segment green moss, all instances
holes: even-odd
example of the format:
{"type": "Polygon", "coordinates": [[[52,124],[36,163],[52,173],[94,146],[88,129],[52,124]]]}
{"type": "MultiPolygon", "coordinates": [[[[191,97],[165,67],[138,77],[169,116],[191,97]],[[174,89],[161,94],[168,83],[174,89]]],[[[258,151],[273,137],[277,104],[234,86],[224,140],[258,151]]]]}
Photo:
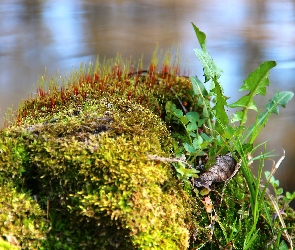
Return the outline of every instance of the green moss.
{"type": "Polygon", "coordinates": [[[15,245],[24,249],[37,249],[41,245],[41,241],[46,238],[46,231],[49,226],[45,218],[45,213],[41,210],[36,201],[33,200],[28,193],[24,192],[19,192],[13,187],[11,182],[5,183],[2,181],[0,188],[0,235],[6,239],[7,245],[3,239],[1,240],[0,245],[1,249],[5,249],[4,246],[8,247],[10,245],[11,249],[15,249],[11,244],[7,242],[12,242],[15,245]]]}
{"type": "Polygon", "coordinates": [[[5,250],[15,250],[20,249],[14,246],[9,243],[8,243],[2,239],[0,239],[0,249],[5,250]]]}
{"type": "MultiPolygon", "coordinates": [[[[51,228],[42,244],[44,249],[118,249],[185,249],[189,246],[190,233],[196,226],[190,214],[191,204],[189,198],[173,175],[173,170],[169,164],[150,160],[147,154],[169,157],[172,140],[166,126],[158,116],[162,111],[161,102],[170,97],[177,100],[174,94],[169,93],[169,88],[182,89],[189,81],[185,78],[152,74],[138,77],[108,76],[104,73],[103,79],[109,78],[108,82],[88,81],[83,78],[82,83],[66,85],[60,92],[53,86],[47,91],[39,88],[39,95],[24,102],[17,115],[16,123],[1,131],[1,150],[6,153],[1,155],[0,161],[1,177],[12,178],[16,189],[30,190],[31,194],[38,198],[38,204],[50,221],[51,228]],[[149,84],[151,78],[155,79],[153,84],[149,84]]],[[[85,76],[80,71],[80,76],[85,76]]]]}

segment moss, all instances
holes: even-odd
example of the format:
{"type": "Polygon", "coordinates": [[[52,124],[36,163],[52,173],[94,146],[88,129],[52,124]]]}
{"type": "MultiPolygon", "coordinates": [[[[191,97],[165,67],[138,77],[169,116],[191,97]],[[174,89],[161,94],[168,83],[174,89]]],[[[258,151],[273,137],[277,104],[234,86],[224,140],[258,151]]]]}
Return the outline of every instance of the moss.
{"type": "Polygon", "coordinates": [[[36,201],[35,202],[27,192],[18,192],[13,186],[11,182],[1,183],[0,190],[1,195],[0,198],[0,235],[3,237],[0,243],[1,250],[8,246],[12,249],[17,249],[12,246],[14,245],[26,249],[37,249],[41,245],[41,241],[46,238],[46,231],[49,227],[49,225],[45,218],[45,213],[41,210],[36,201]],[[6,242],[2,240],[6,238],[6,242]]]}
{"type": "Polygon", "coordinates": [[[51,223],[51,228],[42,244],[44,249],[176,249],[188,249],[191,231],[197,227],[190,214],[191,204],[188,196],[175,178],[171,166],[165,163],[148,160],[147,154],[169,157],[172,141],[170,133],[160,117],[163,111],[162,103],[168,98],[178,100],[169,89],[173,88],[183,96],[187,95],[188,79],[170,75],[167,68],[162,73],[150,72],[145,75],[141,73],[120,73],[120,67],[116,67],[115,73],[100,72],[98,78],[98,70],[96,66],[91,69],[93,77],[79,71],[78,80],[59,89],[53,85],[47,90],[39,88],[37,96],[24,102],[17,113],[17,120],[1,131],[0,149],[5,153],[0,156],[1,178],[13,178],[15,189],[30,191],[32,196],[37,197],[39,206],[51,223]]]}

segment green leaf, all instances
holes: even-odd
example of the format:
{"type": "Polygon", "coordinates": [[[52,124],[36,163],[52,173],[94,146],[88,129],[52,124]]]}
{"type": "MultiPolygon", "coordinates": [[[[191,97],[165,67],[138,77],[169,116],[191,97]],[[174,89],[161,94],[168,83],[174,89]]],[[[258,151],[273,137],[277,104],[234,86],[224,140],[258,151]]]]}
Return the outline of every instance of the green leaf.
{"type": "MultiPolygon", "coordinates": [[[[279,180],[276,180],[274,179],[270,181],[273,186],[275,187],[279,187],[280,183],[279,180]]],[[[272,177],[273,177],[273,176],[272,175],[272,177]]],[[[271,177],[271,179],[272,179],[272,178],[271,177]]]]}
{"type": "Polygon", "coordinates": [[[228,125],[227,127],[226,125],[224,132],[223,130],[223,134],[222,136],[228,139],[232,139],[233,138],[236,131],[235,129],[228,125]]]}
{"type": "Polygon", "coordinates": [[[207,119],[208,118],[201,118],[203,119],[199,119],[198,123],[198,127],[201,127],[207,119]]]}
{"type": "Polygon", "coordinates": [[[284,240],[282,240],[279,246],[279,250],[288,250],[289,248],[287,244],[284,240]]]}
{"type": "Polygon", "coordinates": [[[185,168],[185,165],[182,163],[178,163],[178,165],[179,166],[175,167],[177,172],[182,176],[182,177],[187,178],[191,177],[198,178],[197,172],[198,174],[199,172],[199,171],[193,168],[187,169],[189,168],[185,168]]]}
{"type": "Polygon", "coordinates": [[[167,101],[169,102],[166,102],[165,106],[165,110],[169,112],[171,112],[171,110],[173,103],[171,101],[167,101]]]}
{"type": "Polygon", "coordinates": [[[236,112],[235,112],[231,120],[232,124],[233,123],[237,121],[241,121],[241,120],[243,116],[243,112],[242,111],[238,111],[236,112]]]}
{"type": "Polygon", "coordinates": [[[212,91],[215,93],[216,99],[216,103],[213,109],[214,111],[215,109],[215,114],[217,121],[216,126],[216,130],[220,133],[221,133],[225,130],[223,128],[228,126],[229,121],[225,108],[227,105],[226,99],[224,95],[223,94],[222,88],[219,83],[215,80],[214,79],[215,87],[212,91]]]}
{"type": "Polygon", "coordinates": [[[190,111],[192,112],[188,112],[186,115],[186,116],[190,122],[195,123],[199,120],[199,114],[200,113],[196,112],[190,111]]]}
{"type": "MultiPolygon", "coordinates": [[[[200,145],[202,144],[203,140],[201,141],[196,138],[194,138],[193,143],[194,148],[196,149],[200,149],[200,145]]],[[[201,138],[200,136],[199,138],[201,138]]]]}
{"type": "MultiPolygon", "coordinates": [[[[212,120],[210,119],[211,117],[212,112],[209,113],[210,110],[211,112],[210,102],[208,96],[209,96],[207,91],[205,87],[201,81],[196,77],[191,77],[192,89],[193,87],[194,94],[198,96],[198,100],[197,105],[199,107],[203,107],[203,111],[202,114],[204,121],[208,121],[207,127],[208,125],[209,129],[213,130],[212,120]]],[[[198,124],[199,127],[202,125],[198,124]]]]}
{"type": "Polygon", "coordinates": [[[194,51],[197,57],[201,63],[202,64],[205,78],[205,82],[207,82],[211,79],[216,79],[216,80],[220,78],[222,71],[222,70],[217,67],[213,59],[207,51],[208,50],[198,49],[194,49],[194,51]]]}
{"type": "Polygon", "coordinates": [[[183,117],[183,113],[182,110],[176,108],[172,110],[174,115],[179,118],[183,117]]]}
{"type": "Polygon", "coordinates": [[[187,152],[192,154],[196,153],[196,150],[191,144],[184,142],[183,145],[185,149],[187,152]]]}
{"type": "Polygon", "coordinates": [[[185,116],[180,116],[182,117],[179,117],[180,120],[185,126],[188,122],[189,124],[189,119],[185,116]]]}
{"type": "Polygon", "coordinates": [[[283,188],[279,188],[276,190],[276,194],[279,195],[283,194],[283,188]]]}
{"type": "Polygon", "coordinates": [[[238,100],[238,101],[234,103],[229,105],[232,108],[243,108],[252,109],[256,111],[258,111],[258,110],[254,101],[252,98],[254,97],[252,96],[251,96],[248,95],[244,96],[238,100]]]}
{"type": "Polygon", "coordinates": [[[266,94],[266,86],[269,86],[269,82],[268,78],[270,69],[276,66],[276,62],[274,61],[268,61],[261,63],[259,67],[251,73],[248,77],[244,82],[244,83],[240,89],[240,91],[248,90],[255,95],[259,94],[264,95],[266,94]]]}
{"type": "Polygon", "coordinates": [[[279,114],[279,109],[278,105],[280,105],[286,108],[286,104],[293,98],[294,94],[293,92],[287,91],[282,91],[284,92],[279,92],[275,94],[275,96],[270,99],[266,106],[266,110],[260,114],[256,117],[256,122],[248,128],[246,135],[245,133],[244,141],[246,141],[249,136],[251,136],[250,143],[253,143],[256,138],[259,134],[262,129],[265,125],[269,118],[271,113],[279,114]]]}
{"type": "Polygon", "coordinates": [[[192,24],[192,25],[196,34],[197,37],[200,45],[202,49],[206,50],[206,34],[204,32],[200,31],[198,27],[193,23],[192,24]]]}
{"type": "Polygon", "coordinates": [[[198,143],[198,144],[202,144],[204,141],[204,139],[200,136],[199,135],[197,139],[198,143]]]}
{"type": "Polygon", "coordinates": [[[291,201],[295,199],[295,193],[294,191],[292,195],[291,193],[287,191],[286,194],[285,198],[284,196],[283,199],[286,203],[290,203],[291,201]]]}
{"type": "Polygon", "coordinates": [[[210,119],[210,115],[208,109],[208,108],[209,107],[205,106],[204,105],[202,114],[205,119],[208,120],[209,117],[210,119]]]}
{"type": "Polygon", "coordinates": [[[188,131],[194,131],[198,129],[197,124],[195,123],[189,123],[186,127],[188,131]]]}
{"type": "Polygon", "coordinates": [[[265,178],[268,179],[270,175],[270,171],[265,171],[264,174],[265,174],[265,178]]]}
{"type": "Polygon", "coordinates": [[[204,85],[197,77],[193,76],[191,78],[190,76],[190,81],[191,79],[194,95],[198,96],[199,95],[200,95],[204,97],[204,96],[208,96],[208,92],[205,86],[204,85]]]}
{"type": "Polygon", "coordinates": [[[194,51],[197,57],[201,63],[202,64],[205,78],[205,82],[209,81],[211,79],[219,79],[222,71],[217,67],[213,59],[208,52],[206,46],[206,34],[201,31],[200,31],[198,27],[197,28],[193,22],[192,24],[195,32],[199,42],[201,49],[194,49],[194,51]]]}
{"type": "Polygon", "coordinates": [[[207,135],[208,134],[202,133],[201,136],[205,141],[211,142],[212,140],[212,138],[207,135]]]}
{"type": "Polygon", "coordinates": [[[197,137],[197,134],[193,132],[191,132],[188,134],[192,137],[197,137]]]}
{"type": "Polygon", "coordinates": [[[295,199],[295,193],[294,191],[292,195],[291,193],[287,191],[286,194],[286,198],[291,201],[294,199],[295,199]]]}
{"type": "Polygon", "coordinates": [[[177,109],[175,104],[169,101],[168,101],[165,106],[165,109],[166,111],[171,113],[175,115],[175,116],[179,118],[183,116],[183,114],[182,110],[178,109],[177,109]]]}
{"type": "Polygon", "coordinates": [[[229,107],[234,108],[243,108],[242,112],[243,112],[242,118],[240,115],[235,118],[241,118],[240,122],[243,124],[247,121],[247,113],[249,109],[253,109],[253,110],[257,111],[257,108],[255,103],[253,99],[256,95],[260,94],[261,95],[265,95],[266,93],[266,88],[269,84],[269,80],[268,78],[270,69],[276,66],[276,62],[274,61],[266,61],[261,64],[256,70],[252,72],[244,82],[244,83],[240,89],[240,91],[248,90],[249,91],[248,95],[242,97],[242,98],[235,102],[229,105],[229,107]]]}
{"type": "Polygon", "coordinates": [[[253,144],[246,143],[244,144],[243,145],[243,151],[246,155],[252,151],[253,149],[253,144]]]}
{"type": "Polygon", "coordinates": [[[291,193],[287,191],[286,194],[286,196],[289,200],[291,197],[291,193]]]}
{"type": "Polygon", "coordinates": [[[284,91],[282,92],[278,92],[275,96],[270,99],[268,104],[266,105],[266,109],[272,112],[272,113],[279,114],[279,110],[278,105],[280,105],[285,108],[287,103],[293,98],[294,94],[293,92],[289,91],[284,91]]]}

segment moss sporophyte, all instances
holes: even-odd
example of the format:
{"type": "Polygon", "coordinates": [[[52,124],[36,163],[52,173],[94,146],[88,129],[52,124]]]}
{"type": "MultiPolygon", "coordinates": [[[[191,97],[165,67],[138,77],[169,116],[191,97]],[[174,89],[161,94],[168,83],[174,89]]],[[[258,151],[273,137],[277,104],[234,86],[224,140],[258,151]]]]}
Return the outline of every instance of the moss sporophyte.
{"type": "Polygon", "coordinates": [[[25,100],[15,114],[8,114],[5,127],[0,131],[0,174],[1,184],[0,211],[0,244],[23,249],[292,249],[295,224],[295,213],[288,205],[295,195],[287,192],[285,197],[273,175],[283,159],[278,161],[271,172],[266,173],[266,181],[261,184],[264,159],[273,156],[265,151],[257,156],[256,150],[262,146],[253,143],[272,113],[278,113],[280,105],[284,107],[293,96],[291,92],[278,92],[258,114],[254,124],[246,125],[248,109],[258,110],[252,97],[265,94],[269,71],[276,63],[271,61],[263,63],[244,81],[241,90],[248,90],[247,94],[235,103],[228,105],[219,80],[221,72],[207,51],[205,34],[193,24],[201,49],[194,50],[204,69],[205,82],[203,83],[196,77],[181,76],[177,58],[174,62],[169,54],[159,64],[155,52],[149,70],[143,70],[140,62],[137,66],[119,57],[115,59],[82,67],[64,80],[41,77],[35,96],[25,100]],[[258,175],[254,175],[248,165],[259,159],[258,175]],[[225,110],[231,107],[240,109],[228,118],[225,110]],[[269,183],[275,189],[275,197],[268,190],[269,183]]]}

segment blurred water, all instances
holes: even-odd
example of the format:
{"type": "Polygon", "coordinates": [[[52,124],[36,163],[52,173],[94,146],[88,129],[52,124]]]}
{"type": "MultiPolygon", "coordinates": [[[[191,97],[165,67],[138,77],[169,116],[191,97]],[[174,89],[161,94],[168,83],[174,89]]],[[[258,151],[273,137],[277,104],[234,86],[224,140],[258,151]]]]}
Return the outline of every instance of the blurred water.
{"type": "MultiPolygon", "coordinates": [[[[224,84],[225,94],[232,97],[231,103],[239,98],[237,91],[249,73],[265,60],[276,60],[278,65],[270,75],[271,85],[266,99],[260,98],[256,101],[261,106],[278,90],[289,90],[295,92],[295,0],[225,0],[221,1],[213,0],[164,0],[160,1],[152,0],[83,1],[55,0],[50,1],[32,0],[0,0],[0,123],[2,124],[6,108],[17,107],[21,99],[26,99],[34,89],[34,84],[39,76],[45,72],[49,75],[58,72],[62,75],[67,75],[73,67],[78,68],[81,62],[95,61],[97,56],[104,57],[115,57],[118,51],[126,58],[137,60],[144,54],[144,65],[148,65],[156,45],[164,51],[174,45],[181,44],[182,50],[183,65],[189,67],[190,73],[202,76],[202,69],[193,52],[198,45],[191,23],[192,21],[207,34],[208,49],[224,72],[221,80],[224,84]]],[[[295,102],[293,99],[285,111],[281,109],[281,116],[274,116],[259,139],[260,142],[268,140],[268,149],[276,149],[280,155],[282,146],[286,151],[286,158],[276,176],[280,179],[283,188],[294,191],[295,163],[295,102]]]]}

